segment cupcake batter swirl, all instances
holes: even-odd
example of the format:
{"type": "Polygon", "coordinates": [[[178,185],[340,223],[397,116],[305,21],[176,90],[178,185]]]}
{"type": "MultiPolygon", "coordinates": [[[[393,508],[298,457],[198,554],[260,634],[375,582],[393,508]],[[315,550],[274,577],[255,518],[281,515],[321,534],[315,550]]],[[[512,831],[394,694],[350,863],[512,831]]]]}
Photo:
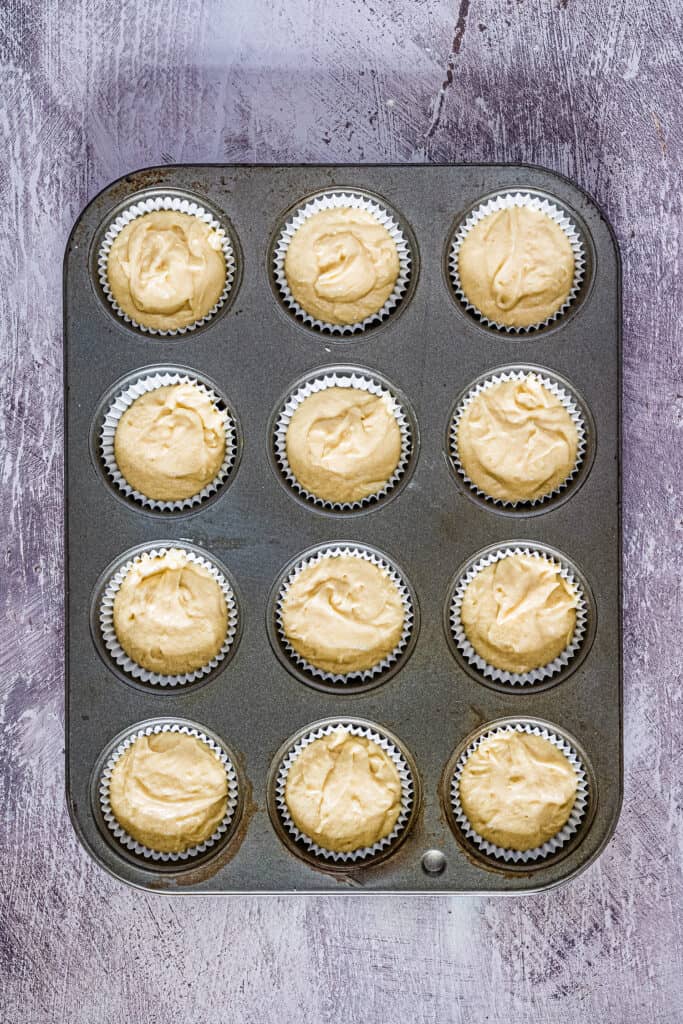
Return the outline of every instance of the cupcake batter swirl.
{"type": "Polygon", "coordinates": [[[208,839],[217,829],[226,813],[228,789],[226,772],[219,759],[204,742],[196,737],[180,733],[163,732],[137,738],[117,761],[112,772],[110,784],[110,801],[113,814],[123,829],[137,841],[152,850],[163,852],[181,852],[208,839]]]}
{"type": "Polygon", "coordinates": [[[191,672],[208,664],[219,652],[226,637],[228,618],[226,603],[219,584],[204,567],[188,559],[184,551],[174,549],[161,556],[144,555],[129,569],[114,599],[113,615],[115,632],[121,647],[132,660],[147,670],[165,675],[176,675],[191,672]]]}
{"type": "Polygon", "coordinates": [[[328,556],[302,570],[288,587],[282,605],[281,618],[286,638],[297,653],[311,664],[327,672],[341,674],[369,669],[378,664],[397,647],[403,631],[404,607],[398,588],[384,569],[362,558],[351,556],[328,556]]]}
{"type": "Polygon", "coordinates": [[[461,285],[466,298],[476,309],[493,322],[512,327],[525,327],[542,323],[560,309],[569,297],[574,277],[574,257],[571,245],[562,228],[548,215],[525,206],[513,206],[490,214],[474,225],[463,240],[458,259],[461,285]]]}
{"type": "Polygon", "coordinates": [[[306,746],[296,758],[289,771],[285,789],[285,800],[292,819],[299,830],[325,849],[340,852],[350,852],[369,847],[391,834],[400,814],[402,790],[400,777],[394,762],[378,744],[366,737],[353,735],[341,727],[306,746]]]}
{"type": "Polygon", "coordinates": [[[491,665],[502,670],[522,674],[551,663],[569,644],[575,631],[577,596],[570,584],[561,577],[559,566],[541,557],[519,554],[513,554],[489,565],[476,574],[465,590],[461,610],[461,619],[467,638],[478,655],[491,665]]]}
{"type": "Polygon", "coordinates": [[[114,452],[117,465],[127,482],[136,490],[149,498],[162,501],[179,501],[197,494],[217,476],[223,462],[226,444],[223,417],[208,395],[190,382],[157,388],[138,397],[121,417],[114,437],[114,452]]]}
{"type": "Polygon", "coordinates": [[[306,313],[321,322],[341,325],[358,323],[381,310],[396,284],[400,268],[397,248],[387,229],[367,210],[343,207],[322,210],[309,216],[296,231],[287,249],[284,266],[288,285],[293,297],[306,313]]]}
{"type": "Polygon", "coordinates": [[[339,503],[354,502],[380,491],[394,474],[401,456],[401,434],[387,395],[377,396],[357,388],[330,387],[305,398],[293,415],[287,431],[286,448],[289,466],[299,482],[308,492],[328,501],[339,503]]]}
{"type": "Polygon", "coordinates": [[[111,291],[120,308],[139,324],[159,330],[174,330],[192,325],[209,313],[221,296],[226,277],[226,267],[219,234],[196,216],[170,210],[162,210],[136,217],[115,238],[109,254],[107,273],[111,291]]]}
{"type": "Polygon", "coordinates": [[[578,445],[578,436],[575,424],[562,402],[533,375],[529,374],[522,380],[504,381],[485,388],[470,401],[460,419],[457,442],[458,454],[465,473],[478,488],[495,499],[513,502],[534,500],[551,493],[567,479],[576,464],[578,445]]]}
{"type": "Polygon", "coordinates": [[[463,766],[459,784],[461,805],[474,831],[488,841],[501,848],[525,851],[539,847],[558,833],[569,819],[577,794],[577,776],[569,760],[553,743],[542,737],[517,731],[485,737],[463,766]]]}

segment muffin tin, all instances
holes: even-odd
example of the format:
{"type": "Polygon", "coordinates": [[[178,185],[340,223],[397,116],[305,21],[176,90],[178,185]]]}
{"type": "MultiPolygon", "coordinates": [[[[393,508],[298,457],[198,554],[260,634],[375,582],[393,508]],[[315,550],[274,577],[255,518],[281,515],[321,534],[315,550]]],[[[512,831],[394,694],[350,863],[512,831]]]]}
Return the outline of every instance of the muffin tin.
{"type": "Polygon", "coordinates": [[[597,206],[577,187],[554,173],[528,166],[210,166],[159,167],[126,176],[100,193],[80,215],[66,249],[64,283],[66,438],[66,733],[67,797],[73,823],[86,849],[108,872],[134,886],[164,892],[522,892],[548,888],[571,877],[598,855],[614,829],[621,801],[622,757],[621,714],[619,406],[620,380],[620,263],[612,232],[597,206]],[[302,554],[329,544],[378,550],[401,569],[417,612],[409,654],[371,686],[321,685],[301,674],[278,646],[272,594],[284,571],[302,554]],[[588,593],[588,622],[580,650],[564,671],[538,684],[518,688],[484,678],[463,661],[448,634],[448,610],[456,571],[491,547],[527,545],[559,551],[577,571],[588,593]],[[98,604],[109,569],[138,549],[190,545],[224,569],[238,599],[239,631],[228,657],[202,679],[177,687],[152,686],[115,668],[98,633],[98,604]],[[399,843],[368,863],[331,864],[302,850],[277,817],[277,768],[293,739],[330,722],[364,723],[398,743],[415,777],[414,804],[399,843]],[[413,450],[408,471],[386,498],[347,513],[299,497],[283,479],[275,456],[272,427],[284,396],[312,375],[353,370],[388,384],[409,408],[413,450]],[[492,370],[539,367],[568,385],[579,401],[588,427],[586,456],[573,481],[555,497],[532,507],[499,507],[468,490],[449,454],[449,427],[456,398],[492,370]],[[283,301],[273,271],[273,249],[288,216],[317,193],[348,189],[377,201],[394,215],[411,247],[411,273],[400,302],[384,319],[356,332],[328,333],[294,317],[283,301]],[[229,754],[238,782],[239,807],[222,841],[198,856],[171,863],[146,859],[121,844],[103,819],[98,797],[101,769],[123,736],[155,724],[179,723],[211,736],[229,754]],[[482,852],[459,828],[449,797],[456,760],[482,730],[502,721],[548,729],[578,751],[589,784],[585,813],[571,843],[532,864],[502,863],[482,852]],[[581,234],[586,261],[580,290],[563,316],[539,330],[509,334],[484,325],[458,300],[449,275],[451,242],[464,216],[494,194],[513,190],[548,199],[567,212],[581,234]],[[194,375],[217,393],[236,424],[237,451],[226,482],[203,501],[182,512],[150,509],[124,494],[103,468],[98,443],[104,414],[116,391],[151,370],[194,375]],[[202,206],[229,232],[236,261],[227,301],[203,324],[176,337],[140,331],[115,314],[98,277],[98,250],[111,222],[132,204],[170,196],[202,206]]]}

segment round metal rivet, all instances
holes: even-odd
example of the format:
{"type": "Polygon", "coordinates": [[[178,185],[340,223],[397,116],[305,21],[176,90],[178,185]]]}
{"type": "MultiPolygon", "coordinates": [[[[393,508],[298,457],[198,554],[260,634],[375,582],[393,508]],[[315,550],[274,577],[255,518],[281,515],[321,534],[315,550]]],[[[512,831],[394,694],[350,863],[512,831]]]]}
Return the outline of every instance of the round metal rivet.
{"type": "Polygon", "coordinates": [[[424,853],[421,860],[423,870],[429,874],[436,875],[442,873],[446,866],[446,857],[440,850],[432,849],[424,853]]]}

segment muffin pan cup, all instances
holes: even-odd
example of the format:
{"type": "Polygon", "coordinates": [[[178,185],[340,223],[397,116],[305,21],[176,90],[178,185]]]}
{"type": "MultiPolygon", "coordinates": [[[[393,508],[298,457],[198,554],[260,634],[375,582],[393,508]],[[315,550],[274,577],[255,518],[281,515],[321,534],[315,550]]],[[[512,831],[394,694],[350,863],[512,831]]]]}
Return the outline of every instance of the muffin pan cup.
{"type": "Polygon", "coordinates": [[[361,332],[386,320],[397,308],[406,295],[414,269],[416,258],[415,248],[402,228],[399,216],[385,205],[381,199],[356,190],[343,189],[326,191],[311,197],[289,214],[281,228],[274,246],[272,258],[272,270],[274,281],[284,304],[290,313],[308,327],[329,335],[340,336],[361,332]],[[371,213],[387,231],[395,244],[399,262],[399,271],[393,290],[380,309],[363,320],[349,324],[339,324],[322,321],[303,309],[291,293],[285,270],[285,262],[288,248],[298,229],[312,216],[324,210],[348,207],[371,213]]]}
{"type": "Polygon", "coordinates": [[[618,253],[608,224],[592,200],[566,179],[539,168],[516,166],[191,166],[157,167],[128,175],[95,197],[75,224],[65,255],[64,300],[66,519],[66,799],[77,834],[98,865],[129,885],[164,893],[449,893],[534,892],[561,884],[594,860],[613,831],[621,800],[620,528],[619,505],[620,273],[618,253]],[[522,864],[486,855],[456,827],[443,795],[444,772],[461,743],[499,721],[542,723],[577,749],[588,780],[588,807],[575,834],[556,852],[522,864]],[[272,813],[272,780],[290,742],[324,723],[359,722],[398,743],[410,766],[418,796],[407,827],[379,855],[340,863],[310,851],[272,813]],[[104,756],[142,723],[190,723],[227,750],[237,775],[241,810],[212,848],[178,863],[142,856],[118,841],[104,821],[98,790],[104,756]],[[484,553],[519,544],[562,554],[586,597],[586,630],[579,649],[556,674],[523,686],[489,678],[459,651],[446,615],[457,576],[484,553]],[[364,195],[394,216],[411,250],[410,276],[399,302],[386,317],[359,330],[330,333],[306,323],[286,306],[273,274],[273,254],[280,230],[311,198],[331,193],[364,195]],[[101,287],[97,261],[106,228],[128,207],[163,195],[196,201],[226,228],[235,252],[235,277],[224,305],[204,324],[173,337],[143,332],[116,314],[101,287]],[[569,309],[546,327],[516,334],[487,327],[462,305],[453,288],[448,261],[455,226],[493,196],[510,192],[542,197],[568,213],[584,244],[585,275],[569,309]],[[476,495],[453,466],[447,439],[457,398],[493,374],[536,367],[571,395],[586,426],[586,449],[577,472],[564,490],[534,507],[505,508],[476,495]],[[164,686],[133,675],[113,658],[103,638],[98,612],[107,581],[140,551],[170,547],[192,549],[219,569],[237,598],[238,632],[221,662],[191,682],[164,686]],[[393,663],[370,678],[334,682],[305,671],[282,646],[273,610],[284,574],[302,557],[338,545],[376,553],[400,571],[417,616],[407,643],[393,663]],[[295,493],[276,460],[273,434],[277,412],[303,383],[350,372],[388,388],[406,414],[414,447],[406,468],[389,493],[359,509],[334,511],[295,493]],[[99,447],[102,421],[111,403],[136,381],[160,373],[188,374],[218,394],[236,425],[236,459],[224,483],[192,508],[161,510],[144,506],[120,489],[107,472],[99,447]]]}
{"type": "Polygon", "coordinates": [[[283,570],[275,584],[269,601],[268,630],[275,653],[292,673],[303,682],[341,694],[345,688],[359,690],[373,688],[385,682],[404,666],[415,645],[419,629],[419,615],[416,597],[404,573],[391,559],[379,550],[345,541],[321,545],[300,554],[283,570]],[[282,610],[288,589],[300,575],[302,571],[327,559],[351,557],[367,561],[381,569],[394,584],[400,596],[404,612],[403,628],[397,646],[380,661],[368,668],[355,670],[347,673],[331,673],[311,663],[299,653],[287,638],[282,619],[282,610]]]}
{"type": "Polygon", "coordinates": [[[590,617],[595,615],[594,606],[586,580],[564,555],[545,546],[522,540],[494,546],[476,555],[460,570],[450,591],[445,617],[448,638],[454,651],[467,661],[469,667],[482,676],[482,681],[486,680],[515,687],[532,687],[537,684],[552,681],[555,677],[565,679],[572,669],[572,664],[594,633],[594,624],[590,617]],[[489,566],[514,555],[528,555],[539,558],[559,569],[559,575],[573,590],[577,598],[575,627],[568,645],[551,662],[523,673],[514,673],[491,665],[478,653],[469,640],[461,619],[461,606],[468,586],[480,572],[489,566]]]}
{"type": "Polygon", "coordinates": [[[496,864],[500,867],[525,870],[552,857],[560,857],[570,843],[575,843],[582,829],[588,827],[596,800],[595,781],[576,743],[549,723],[535,720],[510,720],[490,723],[463,742],[455,752],[445,770],[442,786],[442,799],[447,817],[457,839],[470,849],[490,867],[496,864]],[[461,804],[459,784],[462,772],[469,758],[485,739],[509,734],[514,732],[524,733],[546,739],[566,756],[576,775],[577,787],[575,799],[567,821],[559,831],[540,846],[524,851],[500,847],[478,834],[469,820],[461,804]]]}
{"type": "Polygon", "coordinates": [[[279,403],[271,420],[269,454],[276,471],[297,498],[333,514],[349,514],[369,511],[390,497],[394,497],[400,488],[408,482],[417,457],[417,429],[415,417],[406,398],[381,375],[360,367],[339,366],[324,368],[295,383],[279,403]],[[399,460],[392,475],[378,491],[351,502],[337,502],[319,496],[307,490],[298,480],[289,463],[287,453],[287,431],[295,413],[306,398],[331,388],[352,388],[384,399],[395,417],[401,436],[401,448],[399,460]]]}
{"type": "Polygon", "coordinates": [[[458,484],[462,486],[466,493],[485,505],[493,505],[502,510],[513,514],[519,510],[526,515],[541,510],[551,502],[557,505],[584,481],[591,468],[596,444],[594,423],[588,408],[569,383],[552,371],[539,366],[511,364],[497,368],[482,376],[461,393],[454,405],[449,421],[445,443],[445,452],[458,484]],[[483,393],[501,383],[525,380],[529,375],[533,376],[560,401],[574,423],[578,440],[576,460],[567,477],[551,491],[534,499],[513,501],[494,497],[480,488],[470,479],[461,463],[458,446],[458,435],[463,416],[473,400],[483,393]]]}
{"type": "Polygon", "coordinates": [[[566,314],[579,292],[585,276],[586,266],[585,245],[579,229],[567,211],[549,198],[522,191],[513,190],[495,195],[478,205],[459,223],[451,243],[448,261],[452,285],[458,299],[467,311],[471,313],[486,327],[512,334],[528,333],[549,326],[566,314]],[[459,269],[459,255],[463,242],[474,227],[487,217],[502,210],[515,207],[524,207],[545,214],[560,227],[570,243],[574,258],[574,275],[568,297],[558,310],[543,321],[520,327],[503,324],[489,318],[472,304],[462,288],[459,269]]]}
{"type": "Polygon", "coordinates": [[[224,486],[236,466],[239,448],[235,419],[227,409],[225,401],[212,386],[202,381],[190,371],[159,369],[136,376],[134,380],[127,382],[105,407],[98,430],[98,446],[101,465],[110,480],[125,497],[152,511],[161,512],[182,512],[196,508],[224,486]],[[215,477],[195,494],[183,499],[173,501],[151,498],[132,487],[120,470],[115,455],[115,436],[118,425],[123,415],[138,398],[161,388],[186,383],[193,384],[219,409],[225,438],[225,454],[221,465],[215,477]]]}
{"type": "Polygon", "coordinates": [[[98,768],[93,780],[93,800],[98,821],[107,838],[118,843],[134,856],[176,869],[184,865],[192,866],[196,859],[211,852],[218,844],[225,845],[238,822],[242,801],[234,759],[217,737],[204,731],[200,726],[184,720],[158,719],[138,724],[116,738],[102,754],[98,768]],[[178,852],[159,851],[146,846],[129,835],[117,820],[110,803],[110,784],[112,774],[119,759],[139,738],[168,732],[187,735],[201,740],[219,759],[225,770],[227,785],[226,811],[217,829],[208,837],[200,843],[178,852]]]}
{"type": "Polygon", "coordinates": [[[146,334],[167,337],[182,336],[209,322],[224,305],[232,289],[236,274],[236,260],[235,247],[227,226],[203,205],[200,198],[189,194],[167,194],[142,196],[118,212],[104,228],[97,255],[98,280],[103,295],[114,313],[134,329],[146,334]],[[124,228],[137,219],[147,214],[161,211],[173,211],[195,217],[212,228],[220,238],[226,273],[224,285],[219,299],[207,313],[193,323],[177,329],[160,329],[139,323],[121,308],[113,295],[108,279],[108,261],[113,243],[124,228]]]}
{"type": "Polygon", "coordinates": [[[161,542],[157,544],[144,545],[125,554],[104,572],[92,600],[91,623],[94,635],[99,630],[100,649],[113,668],[124,674],[128,679],[152,686],[171,688],[182,687],[202,680],[221,669],[227,658],[232,654],[240,633],[240,617],[237,597],[226,570],[196,546],[180,542],[161,542]],[[128,573],[144,555],[160,558],[172,550],[179,550],[185,554],[189,562],[205,569],[220,587],[227,609],[227,631],[220,649],[209,662],[191,671],[180,674],[159,674],[136,663],[120,645],[114,626],[114,603],[118,592],[128,573]]]}
{"type": "Polygon", "coordinates": [[[271,770],[268,794],[268,806],[274,826],[280,833],[285,843],[299,855],[319,866],[323,863],[327,869],[333,868],[345,870],[354,865],[368,866],[393,853],[406,836],[419,806],[419,791],[416,772],[412,764],[411,756],[398,739],[374,724],[357,719],[342,719],[315,723],[288,740],[276,757],[271,770]],[[398,772],[402,791],[400,812],[391,833],[369,846],[346,852],[335,851],[319,846],[311,837],[300,831],[291,817],[285,797],[288,775],[297,758],[305,748],[316,740],[333,733],[340,728],[354,736],[370,739],[390,757],[398,772]]]}

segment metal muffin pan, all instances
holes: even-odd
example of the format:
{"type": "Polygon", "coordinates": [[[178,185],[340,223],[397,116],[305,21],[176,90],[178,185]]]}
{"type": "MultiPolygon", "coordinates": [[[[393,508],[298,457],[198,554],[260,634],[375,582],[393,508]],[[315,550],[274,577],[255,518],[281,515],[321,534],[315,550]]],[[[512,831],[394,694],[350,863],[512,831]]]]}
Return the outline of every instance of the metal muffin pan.
{"type": "Polygon", "coordinates": [[[620,452],[620,261],[612,230],[593,201],[569,181],[541,168],[507,165],[389,166],[255,166],[213,165],[154,168],[128,175],[101,192],[80,215],[66,247],[64,281],[66,442],[66,794],[74,826],[88,852],[112,875],[136,887],[165,892],[525,892],[546,889],[571,877],[598,856],[616,826],[622,791],[620,452]],[[401,568],[414,591],[421,623],[410,658],[372,688],[320,689],[302,682],[273,650],[270,595],[284,568],[305,549],[341,541],[380,550],[401,568]],[[331,869],[293,851],[274,827],[268,808],[276,755],[290,737],[330,718],[367,721],[399,739],[415,764],[417,797],[409,828],[395,851],[371,864],[331,869]],[[455,571],[481,549],[520,540],[562,551],[584,577],[592,594],[591,642],[568,674],[542,687],[487,686],[454,656],[443,618],[455,571]],[[175,688],[130,684],[103,656],[91,613],[103,572],[131,548],[170,542],[194,544],[225,567],[239,598],[241,637],[231,656],[206,679],[175,688]],[[503,719],[547,722],[578,745],[590,777],[590,811],[574,840],[556,856],[526,869],[487,862],[464,842],[443,799],[445,772],[466,739],[490,722],[503,719]],[[286,389],[305,376],[340,365],[377,373],[405,397],[416,420],[411,474],[389,499],[345,516],[297,499],[274,469],[269,426],[286,389]],[[589,411],[591,463],[561,501],[513,512],[473,499],[456,479],[444,442],[455,399],[484,373],[511,364],[545,367],[574,388],[589,411]],[[93,797],[103,756],[120,733],[155,719],[193,722],[229,749],[240,780],[241,814],[225,843],[180,866],[147,862],[122,848],[102,822],[93,797]],[[103,402],[115,384],[150,366],[192,371],[214,385],[236,416],[241,444],[239,464],[215,496],[186,513],[154,513],[119,495],[98,463],[97,426],[103,402]],[[272,246],[288,211],[320,190],[345,188],[379,197],[397,214],[414,250],[407,293],[391,316],[361,332],[339,336],[313,330],[288,313],[273,286],[272,246]],[[582,233],[588,264],[581,290],[567,314],[541,330],[511,335],[483,326],[459,303],[448,278],[448,256],[453,230],[467,211],[493,192],[512,189],[547,195],[568,211],[582,233]],[[168,194],[195,198],[230,230],[238,265],[228,300],[211,321],[178,337],[144,334],[111,312],[96,275],[98,244],[110,220],[134,200],[168,194]]]}

